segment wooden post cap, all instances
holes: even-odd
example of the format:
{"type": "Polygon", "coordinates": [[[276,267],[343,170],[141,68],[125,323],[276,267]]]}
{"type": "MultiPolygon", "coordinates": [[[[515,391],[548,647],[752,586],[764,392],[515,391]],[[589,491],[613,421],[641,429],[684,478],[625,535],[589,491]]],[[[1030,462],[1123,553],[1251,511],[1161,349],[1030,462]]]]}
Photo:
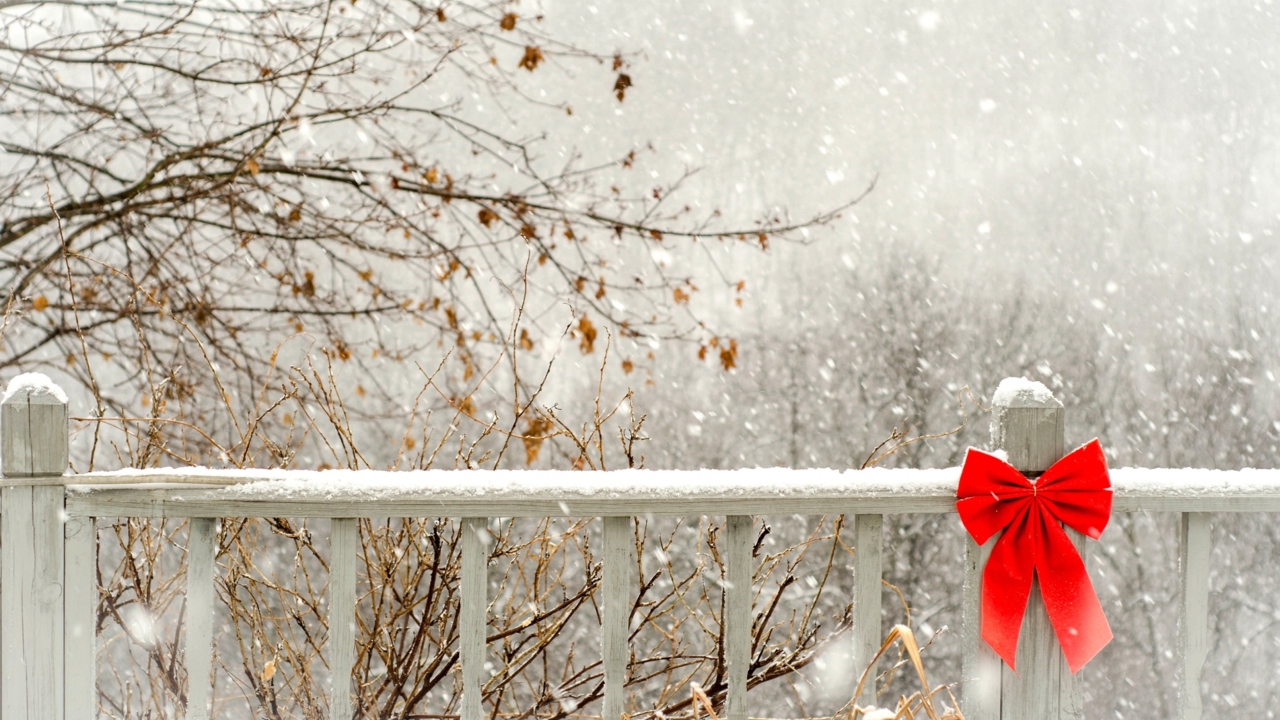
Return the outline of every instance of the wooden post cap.
{"type": "Polygon", "coordinates": [[[9,383],[0,403],[0,466],[6,478],[62,476],[68,467],[68,400],[66,394],[45,375],[38,373],[26,373],[14,377],[9,383]]]}
{"type": "Polygon", "coordinates": [[[1022,378],[1006,378],[1000,384],[993,397],[991,428],[992,449],[1005,452],[1008,463],[1027,475],[1036,475],[1047,469],[1064,455],[1064,406],[1044,384],[1022,378]]]}

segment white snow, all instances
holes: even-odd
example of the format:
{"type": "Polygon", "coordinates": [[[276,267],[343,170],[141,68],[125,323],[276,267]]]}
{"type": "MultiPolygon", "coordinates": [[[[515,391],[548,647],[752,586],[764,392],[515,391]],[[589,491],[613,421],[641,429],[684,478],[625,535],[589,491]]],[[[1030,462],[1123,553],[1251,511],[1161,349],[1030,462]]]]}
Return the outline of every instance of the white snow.
{"type": "Polygon", "coordinates": [[[28,391],[31,396],[39,397],[45,395],[51,395],[63,404],[68,403],[68,398],[63,390],[44,374],[35,372],[20,374],[11,379],[0,402],[7,402],[12,396],[21,391],[28,391]]]}
{"type": "MultiPolygon", "coordinates": [[[[761,468],[738,470],[627,470],[596,472],[519,470],[473,471],[438,470],[420,471],[329,470],[164,468],[91,473],[67,478],[75,493],[110,492],[112,487],[145,485],[172,490],[176,497],[201,485],[202,497],[256,501],[330,501],[465,500],[483,497],[496,501],[555,500],[567,504],[586,499],[618,499],[696,502],[728,498],[828,498],[837,503],[858,499],[893,498],[944,501],[955,496],[961,468],[852,470],[761,468]]],[[[1148,498],[1185,498],[1280,497],[1280,469],[1235,470],[1119,468],[1110,470],[1116,501],[1131,508],[1149,506],[1148,498]]]]}
{"type": "Polygon", "coordinates": [[[992,399],[993,405],[1005,407],[1062,407],[1061,403],[1046,386],[1039,382],[1019,377],[1010,377],[1001,381],[992,399]]]}
{"type": "Polygon", "coordinates": [[[92,473],[78,477],[76,483],[86,485],[117,485],[123,483],[226,486],[218,495],[228,500],[339,500],[384,501],[407,497],[460,498],[490,497],[496,499],[533,498],[583,499],[587,498],[682,499],[741,497],[902,497],[929,497],[954,496],[958,475],[958,469],[870,469],[861,471],[797,470],[774,468],[687,471],[641,470],[590,472],[523,470],[471,471],[436,470],[395,472],[363,470],[249,470],[194,468],[163,468],[92,473]]]}
{"type": "Polygon", "coordinates": [[[1211,497],[1236,496],[1267,496],[1280,495],[1280,470],[1268,469],[1217,470],[1198,468],[1121,468],[1109,470],[1116,496],[1211,497]]]}

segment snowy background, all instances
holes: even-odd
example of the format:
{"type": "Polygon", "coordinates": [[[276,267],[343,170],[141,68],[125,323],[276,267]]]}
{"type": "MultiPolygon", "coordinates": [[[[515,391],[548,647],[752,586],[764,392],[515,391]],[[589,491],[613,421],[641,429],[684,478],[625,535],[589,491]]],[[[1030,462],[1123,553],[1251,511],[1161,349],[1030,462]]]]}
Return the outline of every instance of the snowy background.
{"type": "MultiPolygon", "coordinates": [[[[800,220],[876,188],[840,220],[762,253],[735,251],[720,243],[670,244],[644,258],[698,285],[697,317],[741,344],[735,370],[696,361],[697,343],[616,338],[615,357],[635,360],[635,372],[608,369],[603,395],[614,398],[630,387],[651,440],[641,449],[650,468],[856,468],[893,429],[954,435],[909,446],[881,463],[887,467],[953,468],[969,445],[987,445],[985,406],[1002,377],[1023,376],[1046,383],[1066,405],[1068,446],[1099,436],[1114,467],[1272,468],[1280,465],[1280,327],[1276,294],[1280,248],[1280,27],[1273,2],[1062,2],[995,0],[915,6],[894,2],[675,2],[528,0],[518,6],[522,19],[541,14],[543,29],[603,52],[627,51],[632,85],[623,104],[610,93],[612,74],[550,61],[555,71],[519,76],[529,97],[566,98],[574,110],[505,107],[443,81],[441,102],[461,100],[461,114],[548,139],[538,146],[549,162],[576,152],[600,162],[652,144],[625,183],[667,182],[692,169],[682,197],[697,208],[743,219],[775,211],[800,220]]],[[[1162,718],[1174,717],[1176,517],[1121,514],[1091,551],[1094,577],[1118,637],[1085,672],[1089,717],[1162,718]]],[[[1215,518],[1210,653],[1205,674],[1207,718],[1273,718],[1280,706],[1280,530],[1271,515],[1215,518]]],[[[908,516],[886,522],[886,579],[902,589],[928,650],[934,680],[959,679],[958,616],[963,531],[954,517],[908,516]]],[[[581,409],[595,397],[599,357],[552,339],[575,313],[544,297],[526,319],[540,336],[534,358],[559,363],[540,402],[581,409]]],[[[803,681],[756,699],[778,716],[831,712],[842,704],[848,661],[836,652],[805,670],[803,681]]],[[[422,380],[383,359],[340,368],[337,382],[349,390],[379,382],[387,395],[411,397],[422,380]]],[[[402,418],[360,413],[362,400],[349,393],[355,424],[375,437],[400,437],[402,418]]],[[[796,542],[817,525],[815,518],[778,517],[771,542],[796,542]]],[[[93,403],[85,389],[63,381],[79,414],[93,403]]],[[[895,594],[885,594],[886,625],[905,619],[895,594]]],[[[61,352],[12,361],[59,366],[61,352]]],[[[103,384],[125,379],[129,370],[105,368],[103,384]]],[[[434,282],[391,274],[387,286],[434,282]]],[[[313,468],[324,458],[302,452],[296,464],[313,468]]],[[[90,433],[79,433],[74,452],[85,453],[90,433]]],[[[534,466],[553,467],[559,459],[546,452],[534,466]]]]}
{"type": "MultiPolygon", "coordinates": [[[[725,302],[721,320],[744,335],[742,368],[733,375],[689,376],[680,360],[660,361],[637,403],[651,413],[649,464],[666,467],[852,467],[900,422],[935,433],[959,424],[955,393],[966,385],[985,398],[1007,374],[1043,380],[1066,402],[1068,446],[1099,436],[1114,466],[1274,467],[1280,462],[1276,283],[1280,225],[1280,107],[1280,26],[1272,3],[1138,2],[833,3],[767,2],[548,4],[548,20],[646,51],[633,73],[635,105],[576,108],[573,126],[585,148],[650,138],[675,164],[705,167],[693,180],[703,201],[745,212],[785,205],[796,217],[856,195],[874,177],[877,188],[839,224],[816,232],[810,246],[782,246],[762,257],[691,254],[676,259],[691,271],[749,277],[744,310],[725,302]]],[[[1094,551],[1095,577],[1119,637],[1086,671],[1089,717],[1173,717],[1175,517],[1120,516],[1094,551]]],[[[1272,601],[1280,551],[1272,517],[1220,517],[1215,529],[1211,649],[1206,675],[1206,717],[1274,717],[1280,693],[1280,610],[1272,601]]],[[[887,532],[888,578],[900,584],[930,629],[953,620],[958,603],[959,523],[899,517],[887,532]],[[940,578],[925,571],[949,563],[956,573],[940,578]]],[[[941,467],[956,465],[965,446],[986,443],[985,415],[954,438],[915,447],[889,464],[941,467]]],[[[936,648],[955,661],[957,648],[941,637],[936,648]]]]}

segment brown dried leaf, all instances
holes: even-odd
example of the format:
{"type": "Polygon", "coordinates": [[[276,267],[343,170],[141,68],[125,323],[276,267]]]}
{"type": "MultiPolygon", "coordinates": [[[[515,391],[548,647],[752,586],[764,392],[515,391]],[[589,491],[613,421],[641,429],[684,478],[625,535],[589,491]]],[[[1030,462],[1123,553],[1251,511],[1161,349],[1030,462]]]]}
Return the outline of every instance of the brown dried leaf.
{"type": "Polygon", "coordinates": [[[450,398],[450,402],[453,407],[466,415],[471,416],[475,414],[476,407],[472,396],[469,395],[460,399],[456,396],[450,398]]]}
{"type": "Polygon", "coordinates": [[[38,312],[42,312],[49,307],[49,302],[45,296],[41,295],[34,298],[32,302],[33,309],[38,312]]]}
{"type": "Polygon", "coordinates": [[[587,316],[583,315],[580,319],[576,328],[574,334],[578,336],[580,344],[580,350],[584,355],[594,353],[594,344],[597,337],[597,330],[587,316]]]}
{"type": "Polygon", "coordinates": [[[545,58],[540,48],[533,46],[526,46],[524,55],[517,66],[526,69],[532,72],[545,58]]]}
{"type": "Polygon", "coordinates": [[[632,81],[629,75],[625,73],[620,73],[617,78],[615,83],[614,90],[617,98],[620,102],[624,100],[626,91],[630,87],[632,86],[632,81]]]}
{"type": "Polygon", "coordinates": [[[530,420],[523,434],[522,441],[526,451],[526,465],[530,465],[537,460],[542,443],[551,435],[553,427],[551,420],[539,415],[530,420]]]}
{"type": "Polygon", "coordinates": [[[500,22],[500,28],[505,31],[511,31],[515,29],[518,17],[515,13],[506,13],[502,18],[500,22]]]}
{"type": "Polygon", "coordinates": [[[738,345],[735,339],[731,339],[727,347],[721,349],[719,354],[722,367],[726,371],[736,367],[736,358],[738,354],[738,345]]]}

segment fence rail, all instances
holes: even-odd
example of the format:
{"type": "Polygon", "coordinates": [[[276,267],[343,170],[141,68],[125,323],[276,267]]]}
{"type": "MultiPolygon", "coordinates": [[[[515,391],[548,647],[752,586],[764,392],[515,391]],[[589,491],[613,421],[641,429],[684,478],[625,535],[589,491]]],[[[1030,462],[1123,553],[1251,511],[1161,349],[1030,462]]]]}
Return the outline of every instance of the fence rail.
{"type": "MultiPolygon", "coordinates": [[[[603,474],[540,472],[413,472],[154,470],[66,475],[67,417],[66,404],[34,390],[6,397],[3,408],[4,484],[0,520],[0,641],[3,645],[0,720],[61,720],[96,716],[95,659],[84,643],[93,637],[97,599],[95,517],[191,518],[188,551],[185,664],[190,678],[211,677],[216,517],[315,517],[332,519],[328,661],[335,679],[330,706],[331,720],[350,720],[355,712],[349,683],[355,658],[357,518],[454,517],[463,520],[459,652],[463,679],[462,720],[482,720],[488,519],[498,517],[598,516],[604,518],[601,648],[605,681],[603,718],[618,720],[626,709],[628,585],[625,560],[632,544],[632,517],[651,515],[724,515],[727,527],[721,545],[726,560],[724,653],[728,670],[726,717],[744,720],[751,714],[747,692],[752,622],[752,515],[846,514],[855,532],[852,650],[856,668],[866,667],[880,644],[883,515],[954,512],[958,470],[767,470],[681,472],[631,471],[603,474]]],[[[1201,715],[1199,680],[1208,638],[1209,512],[1280,511],[1280,471],[1132,470],[1113,470],[1114,510],[1181,512],[1179,580],[1180,718],[1194,720],[1201,715]]],[[[966,554],[962,634],[965,662],[960,688],[968,720],[1064,720],[1084,717],[1080,685],[1067,669],[1037,592],[1033,592],[1019,650],[1021,676],[1012,675],[978,638],[981,573],[990,544],[980,548],[970,540],[966,554]]],[[[1062,407],[1055,402],[1045,405],[996,406],[993,438],[1018,469],[1033,475],[1062,455],[1062,407]]],[[[207,719],[209,683],[189,687],[186,718],[207,719]]]]}
{"type": "MultiPolygon", "coordinates": [[[[872,469],[861,471],[758,469],[738,471],[677,471],[627,470],[596,474],[546,471],[231,471],[198,469],[187,471],[123,471],[69,475],[59,479],[67,486],[66,512],[71,516],[192,517],[511,517],[680,515],[851,514],[955,513],[955,496],[959,470],[872,469]]],[[[1280,470],[1127,469],[1111,470],[1115,512],[1280,512],[1280,470]]]]}

